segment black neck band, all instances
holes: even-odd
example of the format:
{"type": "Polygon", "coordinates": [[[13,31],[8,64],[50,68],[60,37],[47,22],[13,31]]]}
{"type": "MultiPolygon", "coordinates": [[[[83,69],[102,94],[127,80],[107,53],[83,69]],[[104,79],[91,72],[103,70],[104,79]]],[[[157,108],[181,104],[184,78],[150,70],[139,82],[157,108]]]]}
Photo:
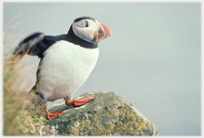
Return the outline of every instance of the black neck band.
{"type": "Polygon", "coordinates": [[[82,47],[93,49],[98,47],[98,43],[94,44],[95,43],[86,42],[88,41],[83,40],[74,34],[72,27],[72,25],[69,30],[67,35],[68,37],[67,36],[67,41],[71,42],[82,47]]]}

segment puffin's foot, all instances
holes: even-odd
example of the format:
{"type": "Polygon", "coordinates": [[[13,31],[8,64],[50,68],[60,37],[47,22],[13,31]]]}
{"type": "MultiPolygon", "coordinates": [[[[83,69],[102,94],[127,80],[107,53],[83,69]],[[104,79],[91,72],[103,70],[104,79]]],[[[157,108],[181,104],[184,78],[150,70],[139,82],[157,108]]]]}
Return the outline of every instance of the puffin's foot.
{"type": "Polygon", "coordinates": [[[60,116],[63,112],[64,111],[60,111],[52,114],[46,109],[47,116],[48,120],[50,120],[60,116]]]}
{"type": "Polygon", "coordinates": [[[86,103],[95,99],[95,97],[90,97],[88,98],[82,99],[80,100],[68,101],[64,102],[69,106],[72,105],[76,106],[80,106],[86,103]]]}

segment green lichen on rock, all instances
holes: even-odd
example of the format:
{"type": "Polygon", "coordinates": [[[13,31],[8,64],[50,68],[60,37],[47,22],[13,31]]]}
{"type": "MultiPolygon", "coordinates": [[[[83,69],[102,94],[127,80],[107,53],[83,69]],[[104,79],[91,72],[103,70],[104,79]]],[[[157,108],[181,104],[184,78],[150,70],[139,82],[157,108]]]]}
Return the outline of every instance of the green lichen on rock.
{"type": "Polygon", "coordinates": [[[20,92],[20,95],[23,103],[24,101],[25,105],[25,110],[28,111],[29,115],[32,116],[39,115],[37,116],[41,116],[45,118],[46,118],[46,111],[45,113],[46,107],[46,101],[45,101],[40,97],[33,93],[29,92],[20,92]]]}
{"type": "MultiPolygon", "coordinates": [[[[21,104],[23,105],[23,109],[22,109],[25,114],[23,115],[19,115],[17,119],[18,120],[18,124],[22,133],[25,135],[33,136],[37,136],[41,135],[38,130],[42,127],[45,128],[44,125],[46,121],[47,123],[46,115],[46,111],[45,113],[46,107],[46,102],[41,98],[35,94],[34,93],[26,92],[21,91],[21,92],[18,93],[21,100],[21,104]]],[[[45,129],[42,129],[41,128],[41,132],[43,132],[43,134],[45,129]]],[[[48,128],[45,130],[50,130],[50,128],[48,128]]],[[[50,131],[52,134],[53,135],[52,131],[50,131]]]]}
{"type": "Polygon", "coordinates": [[[95,96],[96,98],[95,100],[84,105],[80,107],[69,107],[64,104],[61,104],[53,107],[48,111],[55,112],[61,110],[65,110],[61,117],[51,120],[46,123],[51,126],[58,126],[57,133],[62,135],[79,136],[113,136],[111,135],[118,136],[128,136],[147,135],[151,135],[155,136],[158,133],[156,129],[155,125],[148,121],[145,116],[144,116],[129,102],[119,96],[115,92],[93,91],[82,95],[75,99],[80,99],[95,96]]]}

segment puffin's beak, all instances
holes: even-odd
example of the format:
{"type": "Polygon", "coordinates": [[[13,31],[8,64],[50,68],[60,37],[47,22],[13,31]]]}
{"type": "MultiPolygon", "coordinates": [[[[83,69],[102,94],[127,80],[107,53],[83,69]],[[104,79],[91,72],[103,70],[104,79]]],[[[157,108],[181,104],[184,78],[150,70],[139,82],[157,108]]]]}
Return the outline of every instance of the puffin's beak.
{"type": "Polygon", "coordinates": [[[109,29],[107,29],[109,28],[104,25],[105,24],[99,23],[99,30],[98,41],[104,40],[105,39],[111,36],[112,35],[109,29]]]}

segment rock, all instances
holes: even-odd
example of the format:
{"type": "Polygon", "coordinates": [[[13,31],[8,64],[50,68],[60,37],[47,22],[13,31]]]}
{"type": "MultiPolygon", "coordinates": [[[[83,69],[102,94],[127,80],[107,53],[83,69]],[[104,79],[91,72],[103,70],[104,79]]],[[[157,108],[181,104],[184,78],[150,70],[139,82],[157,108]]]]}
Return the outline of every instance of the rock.
{"type": "Polygon", "coordinates": [[[33,93],[27,92],[20,92],[20,96],[22,99],[23,104],[24,102],[24,106],[25,110],[27,110],[29,114],[30,112],[30,116],[34,116],[36,115],[41,116],[45,118],[47,117],[45,116],[47,116],[45,111],[46,109],[46,101],[45,101],[40,97],[33,93]]]}
{"type": "Polygon", "coordinates": [[[68,106],[64,103],[56,105],[50,108],[49,111],[52,113],[60,111],[64,111],[60,117],[50,120],[46,124],[50,126],[55,126],[56,130],[57,130],[59,135],[82,136],[106,136],[110,135],[115,136],[136,136],[140,135],[145,136],[155,136],[159,134],[154,124],[147,120],[147,118],[134,107],[131,103],[117,95],[115,92],[99,91],[91,91],[79,96],[75,99],[81,99],[90,97],[94,96],[96,97],[94,100],[79,107],[68,106]]]}

